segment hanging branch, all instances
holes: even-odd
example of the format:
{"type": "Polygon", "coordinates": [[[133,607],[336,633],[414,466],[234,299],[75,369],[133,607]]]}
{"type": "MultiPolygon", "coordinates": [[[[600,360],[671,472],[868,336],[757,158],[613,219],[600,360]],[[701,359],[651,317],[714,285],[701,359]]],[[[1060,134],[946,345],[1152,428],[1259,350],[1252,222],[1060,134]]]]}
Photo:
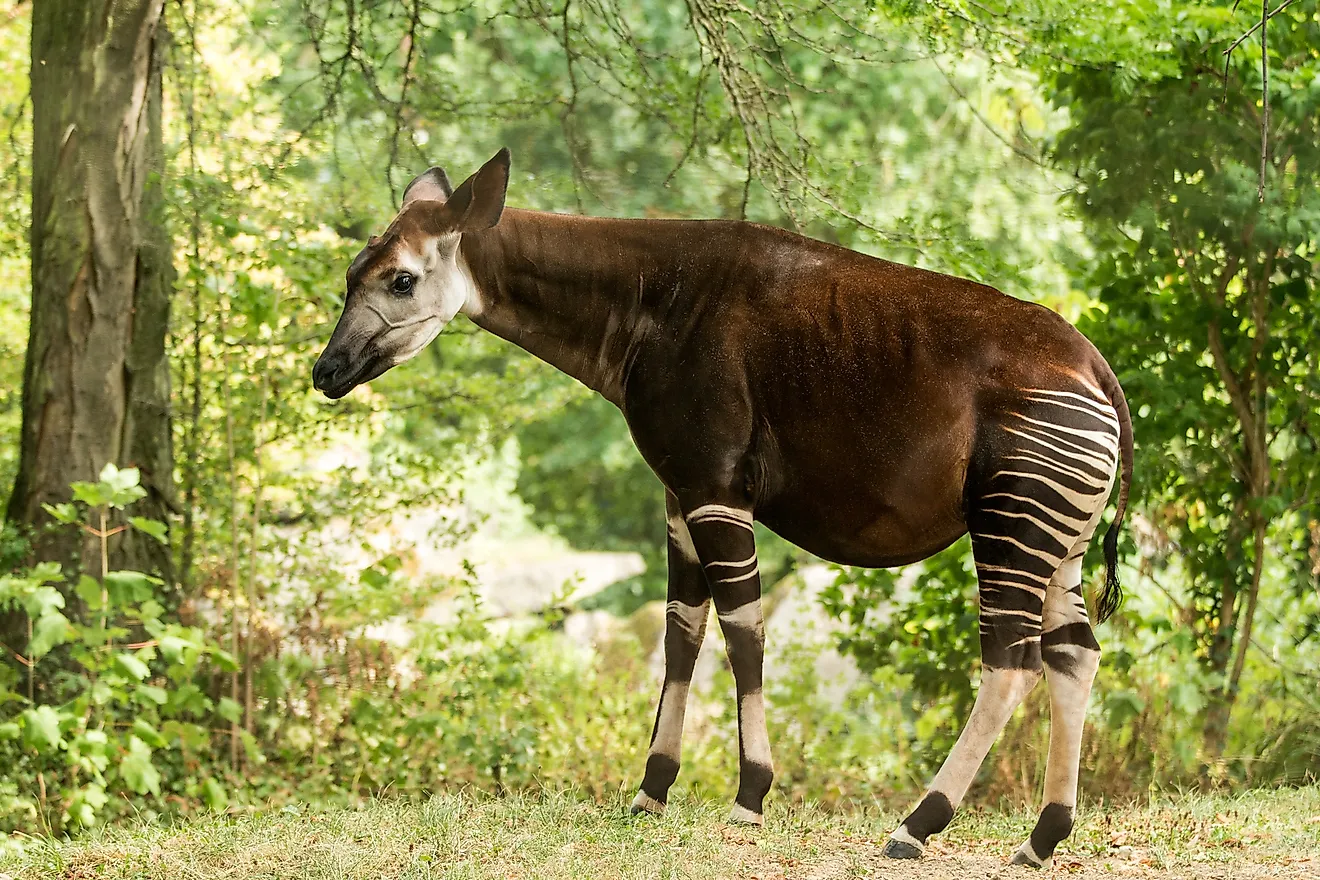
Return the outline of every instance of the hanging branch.
{"type": "Polygon", "coordinates": [[[1296,0],[1284,0],[1272,11],[1268,9],[1268,0],[1262,0],[1261,11],[1261,19],[1223,51],[1225,62],[1224,78],[1226,99],[1232,53],[1259,29],[1261,33],[1262,58],[1261,63],[1263,109],[1261,127],[1261,148],[1258,191],[1258,201],[1264,201],[1268,159],[1268,132],[1270,112],[1267,33],[1269,20],[1276,16],[1292,4],[1296,0]]]}

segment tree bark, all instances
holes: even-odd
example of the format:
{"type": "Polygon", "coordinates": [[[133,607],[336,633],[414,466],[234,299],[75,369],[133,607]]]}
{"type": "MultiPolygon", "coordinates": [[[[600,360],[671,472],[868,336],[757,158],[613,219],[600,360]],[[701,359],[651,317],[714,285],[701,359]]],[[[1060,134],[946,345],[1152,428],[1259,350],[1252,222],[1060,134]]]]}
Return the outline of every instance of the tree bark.
{"type": "MultiPolygon", "coordinates": [[[[165,346],[173,275],[170,238],[163,219],[161,107],[164,0],[39,0],[32,10],[31,96],[33,105],[33,164],[31,245],[32,309],[24,376],[20,462],[6,518],[33,527],[33,556],[90,571],[91,550],[70,530],[47,530],[42,504],[68,500],[71,481],[94,480],[107,462],[140,468],[147,495],[132,512],[166,521],[173,494],[168,365],[165,346]]],[[[144,536],[127,534],[112,547],[112,565],[171,575],[169,549],[144,536]]]]}

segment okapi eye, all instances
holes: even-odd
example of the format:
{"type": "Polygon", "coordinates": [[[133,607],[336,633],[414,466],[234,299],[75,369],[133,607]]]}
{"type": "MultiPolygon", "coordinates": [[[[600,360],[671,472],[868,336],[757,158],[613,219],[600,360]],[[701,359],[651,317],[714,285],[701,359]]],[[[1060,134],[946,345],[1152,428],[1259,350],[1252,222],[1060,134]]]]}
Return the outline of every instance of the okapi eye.
{"type": "Polygon", "coordinates": [[[412,293],[414,281],[414,277],[406,273],[401,273],[395,277],[392,287],[393,292],[400,295],[407,295],[412,293]]]}

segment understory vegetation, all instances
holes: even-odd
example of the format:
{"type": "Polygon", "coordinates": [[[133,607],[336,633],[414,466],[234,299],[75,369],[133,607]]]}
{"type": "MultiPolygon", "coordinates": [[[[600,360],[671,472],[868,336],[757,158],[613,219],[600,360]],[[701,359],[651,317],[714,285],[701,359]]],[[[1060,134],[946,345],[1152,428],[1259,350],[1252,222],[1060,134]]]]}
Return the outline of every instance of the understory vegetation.
{"type": "MultiPolygon", "coordinates": [[[[778,875],[840,855],[837,877],[869,864],[872,844],[941,762],[971,708],[980,661],[974,572],[965,540],[925,563],[893,572],[837,570],[803,601],[819,625],[780,641],[767,689],[776,774],[767,834],[756,846],[717,825],[738,773],[732,676],[717,660],[688,727],[673,811],[655,826],[620,818],[641,774],[660,686],[657,658],[664,594],[664,497],[610,404],[461,319],[416,358],[333,405],[311,391],[310,368],[331,329],[351,257],[386,224],[412,175],[440,163],[456,183],[504,144],[513,150],[511,205],[616,216],[745,218],[988,283],[1060,311],[1095,341],[1128,391],[1137,442],[1136,480],[1120,556],[1127,603],[1097,634],[1106,652],[1088,716],[1081,786],[1096,821],[1082,820],[1070,852],[1176,866],[1241,857],[1294,870],[1320,832],[1320,449],[1320,5],[1287,3],[1260,33],[1227,51],[1260,17],[1230,2],[669,3],[382,0],[114,0],[160,13],[147,86],[159,90],[160,208],[145,219],[173,243],[158,392],[168,468],[125,450],[39,498],[23,462],[24,363],[33,292],[32,203],[44,173],[35,108],[52,97],[28,70],[42,3],[0,0],[0,493],[16,487],[0,537],[0,852],[30,876],[209,876],[251,846],[261,851],[230,876],[257,876],[283,858],[308,873],[351,861],[350,876],[429,876],[455,864],[469,876],[639,874],[658,864],[692,876],[778,875]],[[544,559],[589,550],[634,564],[630,574],[586,590],[569,575],[523,605],[501,599],[494,570],[544,559]],[[334,848],[360,835],[373,842],[349,855],[334,848]]],[[[950,832],[960,847],[990,838],[1007,854],[1030,826],[1044,773],[1049,699],[1039,687],[1009,725],[971,792],[978,812],[950,832]]],[[[769,613],[805,588],[806,555],[764,530],[757,533],[769,613]]],[[[1100,582],[1098,540],[1086,572],[1088,590],[1100,582]]]]}

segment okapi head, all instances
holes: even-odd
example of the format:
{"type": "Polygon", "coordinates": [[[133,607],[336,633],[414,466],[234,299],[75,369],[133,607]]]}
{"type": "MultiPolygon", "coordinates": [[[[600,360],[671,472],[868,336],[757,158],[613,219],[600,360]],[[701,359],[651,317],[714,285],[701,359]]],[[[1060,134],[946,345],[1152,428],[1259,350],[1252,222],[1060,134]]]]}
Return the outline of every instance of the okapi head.
{"type": "Polygon", "coordinates": [[[383,235],[372,237],[350,265],[346,275],[346,293],[343,311],[328,343],[313,369],[313,386],[334,400],[419,353],[460,310],[471,313],[479,307],[476,287],[458,252],[461,235],[493,227],[501,218],[509,176],[510,154],[506,147],[457,188],[452,188],[443,170],[435,166],[414,179],[406,189],[400,211],[383,235]]]}

